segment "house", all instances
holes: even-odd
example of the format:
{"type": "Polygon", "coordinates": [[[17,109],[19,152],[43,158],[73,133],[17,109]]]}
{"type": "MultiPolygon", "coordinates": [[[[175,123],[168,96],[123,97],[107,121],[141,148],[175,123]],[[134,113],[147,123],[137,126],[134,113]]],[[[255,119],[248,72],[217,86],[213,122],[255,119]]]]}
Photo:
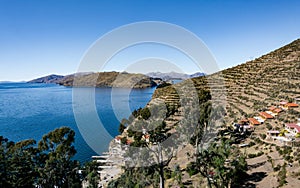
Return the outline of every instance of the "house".
{"type": "Polygon", "coordinates": [[[147,144],[150,140],[150,136],[151,135],[148,134],[144,135],[146,143],[147,141],[147,144]]]}
{"type": "Polygon", "coordinates": [[[250,121],[248,120],[243,124],[239,124],[241,123],[239,120],[239,123],[233,123],[232,125],[235,130],[236,131],[242,133],[244,133],[248,131],[252,131],[253,130],[253,126],[250,126],[249,123],[245,123],[250,121]]]}
{"type": "Polygon", "coordinates": [[[276,116],[279,115],[280,112],[282,112],[282,109],[277,107],[271,106],[273,107],[269,107],[269,111],[272,112],[271,114],[270,112],[271,116],[273,112],[274,115],[272,116],[276,116]]]}
{"type": "Polygon", "coordinates": [[[285,108],[290,109],[299,107],[299,105],[295,103],[287,103],[285,106],[285,108]]]}
{"type": "Polygon", "coordinates": [[[115,142],[119,144],[121,144],[121,141],[122,137],[120,136],[116,136],[115,138],[115,142]]]}
{"type": "Polygon", "coordinates": [[[271,115],[272,116],[274,117],[278,114],[276,114],[271,111],[265,111],[266,113],[271,115]]]}
{"type": "Polygon", "coordinates": [[[275,113],[277,115],[281,112],[283,111],[281,110],[283,109],[277,108],[271,112],[275,113]]]}
{"type": "Polygon", "coordinates": [[[148,143],[150,140],[150,136],[151,135],[147,134],[142,136],[142,140],[144,140],[148,143]]]}
{"type": "Polygon", "coordinates": [[[272,111],[276,109],[276,107],[272,106],[268,108],[270,109],[268,110],[272,111]]]}
{"type": "Polygon", "coordinates": [[[271,115],[265,112],[260,112],[259,114],[261,118],[265,120],[269,119],[273,119],[274,117],[271,115]]]}
{"type": "Polygon", "coordinates": [[[260,125],[261,123],[254,118],[248,118],[249,122],[251,126],[260,125]]]}
{"type": "Polygon", "coordinates": [[[263,124],[265,120],[259,116],[254,116],[253,118],[255,119],[262,124],[262,122],[263,124]]]}
{"type": "Polygon", "coordinates": [[[282,101],[278,104],[281,106],[283,106],[287,104],[289,102],[283,101],[282,101]]]}
{"type": "Polygon", "coordinates": [[[131,145],[133,142],[133,140],[129,140],[129,138],[126,142],[127,145],[131,145]]]}
{"type": "Polygon", "coordinates": [[[299,105],[295,103],[281,102],[280,103],[280,107],[285,110],[286,110],[299,107],[299,105]]]}
{"type": "Polygon", "coordinates": [[[249,125],[249,120],[247,119],[241,119],[238,123],[238,124],[243,125],[249,125]]]}
{"type": "Polygon", "coordinates": [[[285,129],[291,133],[293,133],[295,135],[299,133],[300,133],[300,124],[299,126],[300,123],[296,124],[297,123],[288,123],[290,124],[285,124],[285,129]]]}

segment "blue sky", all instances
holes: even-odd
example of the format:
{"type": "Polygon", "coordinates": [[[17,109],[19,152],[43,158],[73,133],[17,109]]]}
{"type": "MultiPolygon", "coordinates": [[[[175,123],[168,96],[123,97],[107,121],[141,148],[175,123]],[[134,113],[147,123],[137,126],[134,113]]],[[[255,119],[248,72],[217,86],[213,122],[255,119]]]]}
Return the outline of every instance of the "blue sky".
{"type": "MultiPolygon", "coordinates": [[[[81,59],[89,47],[100,37],[111,30],[126,24],[142,21],[161,21],[179,25],[196,34],[208,47],[216,59],[220,69],[230,67],[244,62],[252,58],[258,57],[300,37],[300,1],[278,0],[229,0],[225,1],[209,0],[186,1],[182,0],[106,0],[91,1],[74,0],[0,0],[0,80],[9,80],[16,81],[27,80],[52,73],[65,74],[76,72],[81,59]]],[[[187,67],[186,72],[190,73],[195,69],[187,67]]]]}

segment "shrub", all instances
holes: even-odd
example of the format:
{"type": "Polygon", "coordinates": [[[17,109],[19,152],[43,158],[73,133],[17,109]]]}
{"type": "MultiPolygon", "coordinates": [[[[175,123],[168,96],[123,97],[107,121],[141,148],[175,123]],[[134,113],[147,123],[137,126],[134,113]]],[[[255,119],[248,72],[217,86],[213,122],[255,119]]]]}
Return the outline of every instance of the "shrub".
{"type": "Polygon", "coordinates": [[[281,187],[285,184],[287,183],[286,178],[286,171],[287,173],[286,168],[286,164],[284,164],[278,174],[278,177],[279,187],[281,187]]]}
{"type": "Polygon", "coordinates": [[[260,136],[263,140],[264,139],[266,138],[266,134],[260,134],[260,136]]]}
{"type": "Polygon", "coordinates": [[[190,162],[187,166],[186,171],[188,172],[189,176],[192,176],[198,173],[198,170],[196,169],[196,165],[193,161],[191,164],[190,162]]]}
{"type": "Polygon", "coordinates": [[[255,144],[252,140],[249,144],[249,147],[251,147],[255,145],[255,144]]]}
{"type": "Polygon", "coordinates": [[[278,165],[272,169],[276,172],[280,170],[282,168],[280,167],[282,166],[278,165]]]}
{"type": "Polygon", "coordinates": [[[144,120],[150,119],[148,118],[151,116],[151,112],[150,111],[147,107],[141,110],[141,115],[144,120]]]}
{"type": "Polygon", "coordinates": [[[268,130],[271,130],[272,128],[272,126],[268,123],[267,122],[266,126],[268,130]]]}
{"type": "Polygon", "coordinates": [[[172,84],[165,82],[162,83],[156,87],[158,88],[156,89],[166,87],[172,85],[172,84]]]}

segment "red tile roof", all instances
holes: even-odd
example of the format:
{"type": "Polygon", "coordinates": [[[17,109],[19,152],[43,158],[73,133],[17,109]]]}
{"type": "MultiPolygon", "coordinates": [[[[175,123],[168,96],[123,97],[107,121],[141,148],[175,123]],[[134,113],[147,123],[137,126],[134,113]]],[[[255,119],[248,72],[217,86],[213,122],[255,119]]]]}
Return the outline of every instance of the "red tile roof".
{"type": "Polygon", "coordinates": [[[128,140],[127,139],[126,144],[129,145],[134,142],[132,140],[128,140]]]}
{"type": "Polygon", "coordinates": [[[271,115],[265,112],[260,112],[259,115],[266,119],[272,119],[275,118],[271,115]]]}
{"type": "Polygon", "coordinates": [[[300,126],[299,125],[295,123],[290,123],[292,124],[286,124],[287,127],[296,129],[296,130],[299,134],[300,130],[300,126]]]}
{"type": "Polygon", "coordinates": [[[250,121],[247,119],[241,119],[238,123],[243,125],[248,123],[250,121]]]}
{"type": "Polygon", "coordinates": [[[293,103],[287,103],[286,106],[291,107],[298,107],[300,105],[293,103]]]}
{"type": "Polygon", "coordinates": [[[282,109],[278,108],[275,109],[271,112],[278,113],[282,112],[282,109]]]}
{"type": "Polygon", "coordinates": [[[271,107],[269,107],[270,112],[271,111],[273,111],[277,108],[273,106],[271,107]]]}
{"type": "Polygon", "coordinates": [[[253,118],[248,118],[248,120],[249,120],[251,124],[256,125],[260,125],[261,123],[255,119],[253,118]]]}
{"type": "Polygon", "coordinates": [[[272,107],[268,107],[270,108],[268,109],[274,113],[280,113],[282,110],[281,109],[274,106],[270,106],[272,107]]]}

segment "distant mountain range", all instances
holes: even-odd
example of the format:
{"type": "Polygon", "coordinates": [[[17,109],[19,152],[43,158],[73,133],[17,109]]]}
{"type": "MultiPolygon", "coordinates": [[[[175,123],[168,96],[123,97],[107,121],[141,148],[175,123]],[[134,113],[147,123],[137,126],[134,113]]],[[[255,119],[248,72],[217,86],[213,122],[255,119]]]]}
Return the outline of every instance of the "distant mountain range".
{"type": "MultiPolygon", "coordinates": [[[[16,83],[13,81],[0,81],[0,83],[4,84],[5,83],[16,83]]],[[[23,82],[22,80],[21,82],[23,82]]],[[[20,83],[19,81],[18,83],[20,83]]]]}
{"type": "Polygon", "coordinates": [[[187,74],[175,72],[164,73],[158,72],[152,72],[145,74],[150,77],[156,78],[160,78],[165,81],[167,81],[177,79],[185,80],[190,78],[201,77],[199,76],[203,76],[207,75],[205,73],[197,72],[193,74],[187,74]]]}

